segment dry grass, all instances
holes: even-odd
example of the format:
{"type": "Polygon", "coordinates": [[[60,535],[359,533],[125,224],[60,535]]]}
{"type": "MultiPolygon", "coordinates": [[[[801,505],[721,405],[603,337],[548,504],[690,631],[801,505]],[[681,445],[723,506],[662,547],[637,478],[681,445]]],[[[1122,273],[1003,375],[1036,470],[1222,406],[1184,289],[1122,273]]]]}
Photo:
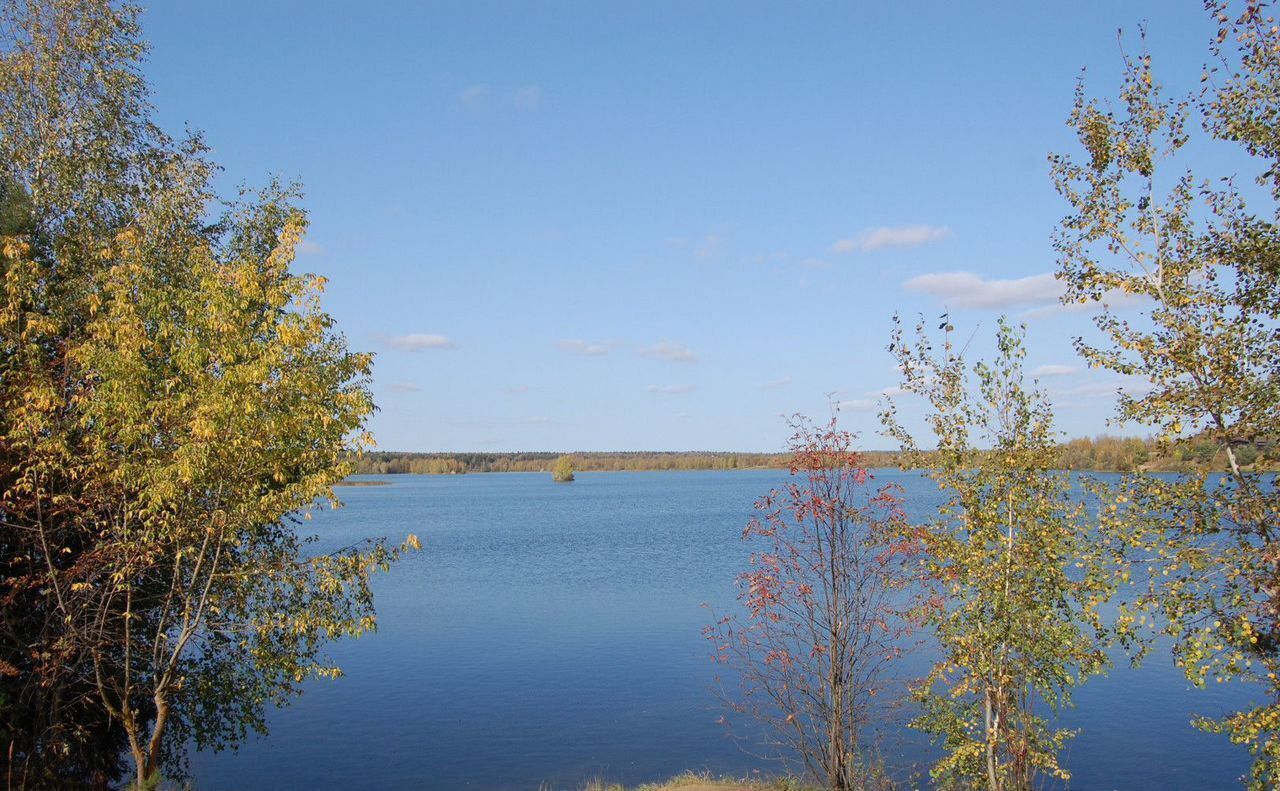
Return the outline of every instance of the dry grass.
{"type": "Polygon", "coordinates": [[[665,782],[653,784],[644,784],[630,789],[620,784],[606,782],[602,780],[593,780],[579,787],[578,791],[819,791],[815,788],[803,785],[793,779],[761,780],[719,778],[707,773],[686,772],[665,782]]]}

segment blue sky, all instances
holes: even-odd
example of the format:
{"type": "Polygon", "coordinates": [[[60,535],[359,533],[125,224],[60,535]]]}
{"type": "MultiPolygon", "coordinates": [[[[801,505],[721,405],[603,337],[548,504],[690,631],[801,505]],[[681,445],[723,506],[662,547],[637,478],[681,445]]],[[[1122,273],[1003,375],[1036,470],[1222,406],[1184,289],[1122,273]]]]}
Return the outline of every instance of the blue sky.
{"type": "Polygon", "coordinates": [[[1070,338],[1089,331],[1088,315],[1054,308],[1052,229],[1066,208],[1049,183],[1047,153],[1075,150],[1065,121],[1082,67],[1094,94],[1113,95],[1121,70],[1116,31],[1145,21],[1159,75],[1174,88],[1196,83],[1211,30],[1199,2],[950,3],[562,2],[497,3],[155,2],[142,18],[152,50],[147,69],[162,124],[203,130],[225,170],[223,185],[260,184],[270,173],[303,181],[313,225],[297,266],[331,278],[326,303],[354,347],[376,351],[374,436],[387,450],[779,450],[788,436],[782,413],[826,414],[828,393],[843,404],[842,422],[879,448],[874,401],[898,380],[886,347],[892,313],[938,315],[946,304],[960,333],[978,328],[981,353],[1001,312],[1028,323],[1029,364],[1055,396],[1061,428],[1071,436],[1105,431],[1115,377],[1082,371],[1070,338]]]}

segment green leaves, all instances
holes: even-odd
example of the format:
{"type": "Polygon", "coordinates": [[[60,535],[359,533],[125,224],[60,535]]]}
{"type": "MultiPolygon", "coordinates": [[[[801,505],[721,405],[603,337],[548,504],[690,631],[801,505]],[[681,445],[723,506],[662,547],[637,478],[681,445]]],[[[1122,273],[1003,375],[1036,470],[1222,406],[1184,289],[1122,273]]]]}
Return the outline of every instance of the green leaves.
{"type": "Polygon", "coordinates": [[[904,373],[903,388],[926,401],[925,420],[938,445],[929,465],[912,435],[899,422],[891,404],[883,414],[887,430],[907,451],[905,466],[923,466],[947,498],[933,521],[912,528],[924,543],[922,583],[926,591],[916,616],[934,632],[942,655],[914,693],[923,710],[912,726],[933,734],[948,752],[930,772],[938,784],[1027,790],[1045,778],[1069,778],[1057,755],[1071,734],[1032,712],[1032,701],[1044,703],[1051,712],[1070,703],[1070,689],[1108,666],[1104,649],[1114,637],[1098,612],[1118,587],[1122,568],[1116,548],[1091,529],[1090,514],[1072,493],[1070,474],[1054,469],[1057,444],[1049,405],[1041,394],[1024,389],[1022,333],[1001,319],[997,333],[998,358],[969,367],[947,338],[937,353],[923,327],[917,327],[914,343],[905,342],[899,324],[890,347],[904,373]]]}
{"type": "Polygon", "coordinates": [[[232,746],[249,731],[263,729],[265,706],[285,702],[304,678],[341,672],[321,655],[326,641],[376,628],[369,577],[418,544],[416,537],[397,549],[375,541],[314,557],[294,528],[317,501],[337,502],[331,487],[349,473],[348,458],[368,445],[363,423],[371,412],[371,355],[351,351],[319,305],[324,279],[290,271],[306,222],[295,187],[274,183],[227,206],[214,202],[210,166],[199,138],[176,144],[155,129],[137,64],[143,52],[133,10],[94,0],[48,3],[13,0],[4,5],[0,62],[0,229],[4,231],[0,292],[0,511],[6,519],[0,604],[19,636],[0,645],[0,662],[23,664],[20,690],[65,689],[72,702],[24,700],[33,719],[66,710],[70,720],[20,728],[38,736],[18,746],[26,763],[48,761],[54,772],[77,749],[76,765],[114,777],[122,748],[129,750],[141,786],[164,765],[177,769],[186,744],[232,746]]]}
{"type": "MultiPolygon", "coordinates": [[[[1052,156],[1055,184],[1072,207],[1058,230],[1059,276],[1066,284],[1068,301],[1106,303],[1109,293],[1137,297],[1138,314],[1130,319],[1104,306],[1096,321],[1105,343],[1076,342],[1090,365],[1148,380],[1150,388],[1121,398],[1117,418],[1155,427],[1165,448],[1191,435],[1196,443],[1173,449],[1174,457],[1205,470],[1217,455],[1226,458],[1227,475],[1218,480],[1199,474],[1171,481],[1138,474],[1117,487],[1094,486],[1096,495],[1113,506],[1104,513],[1104,528],[1125,539],[1144,566],[1146,585],[1126,595],[1128,611],[1159,616],[1160,627],[1175,638],[1174,656],[1194,685],[1241,680],[1261,683],[1273,697],[1280,693],[1280,587],[1277,583],[1280,500],[1272,478],[1243,468],[1267,458],[1280,431],[1280,249],[1280,27],[1262,2],[1213,0],[1205,3],[1219,32],[1210,52],[1222,73],[1208,74],[1197,94],[1169,98],[1153,78],[1150,57],[1126,58],[1120,112],[1104,112],[1080,90],[1068,124],[1075,129],[1090,164],[1081,166],[1068,156],[1052,156]],[[1250,209],[1231,172],[1194,175],[1182,156],[1192,128],[1204,137],[1237,144],[1257,161],[1258,183],[1270,188],[1271,205],[1250,209]],[[1114,157],[1099,157],[1101,140],[1114,157]]],[[[1250,747],[1256,757],[1250,787],[1271,788],[1280,778],[1280,707],[1271,706],[1199,723],[1250,747]]]]}

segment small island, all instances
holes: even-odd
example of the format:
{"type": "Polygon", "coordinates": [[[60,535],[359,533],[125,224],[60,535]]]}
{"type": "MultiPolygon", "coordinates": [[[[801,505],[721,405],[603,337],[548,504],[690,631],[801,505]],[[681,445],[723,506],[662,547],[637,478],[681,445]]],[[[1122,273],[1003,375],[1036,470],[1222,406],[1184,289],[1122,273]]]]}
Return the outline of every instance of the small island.
{"type": "Polygon", "coordinates": [[[567,455],[561,455],[556,460],[552,469],[552,477],[554,482],[561,483],[571,482],[575,480],[573,460],[571,456],[567,455]]]}

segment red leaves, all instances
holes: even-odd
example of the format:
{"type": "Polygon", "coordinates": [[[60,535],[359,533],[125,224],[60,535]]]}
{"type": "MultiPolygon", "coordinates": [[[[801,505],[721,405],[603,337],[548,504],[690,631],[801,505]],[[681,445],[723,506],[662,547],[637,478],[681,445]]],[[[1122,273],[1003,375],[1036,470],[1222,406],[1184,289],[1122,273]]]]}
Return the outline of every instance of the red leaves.
{"type": "Polygon", "coordinates": [[[784,648],[777,648],[771,650],[766,653],[763,660],[766,665],[778,664],[783,670],[791,668],[794,664],[794,660],[790,652],[784,648]]]}
{"type": "Polygon", "coordinates": [[[860,701],[853,706],[866,706],[871,693],[882,688],[888,660],[899,653],[894,642],[912,628],[899,614],[906,586],[906,560],[922,550],[921,541],[906,530],[898,486],[873,487],[874,476],[862,466],[851,433],[840,431],[834,422],[819,428],[798,418],[793,423],[791,479],[755,502],[756,513],[741,533],[753,546],[748,569],[737,576],[741,616],[721,619],[704,633],[714,646],[714,657],[736,669],[743,697],[725,703],[766,723],[782,741],[805,753],[822,753],[828,746],[828,727],[850,729],[844,738],[857,740],[855,723],[864,719],[868,712],[822,709],[826,700],[860,701]]]}

